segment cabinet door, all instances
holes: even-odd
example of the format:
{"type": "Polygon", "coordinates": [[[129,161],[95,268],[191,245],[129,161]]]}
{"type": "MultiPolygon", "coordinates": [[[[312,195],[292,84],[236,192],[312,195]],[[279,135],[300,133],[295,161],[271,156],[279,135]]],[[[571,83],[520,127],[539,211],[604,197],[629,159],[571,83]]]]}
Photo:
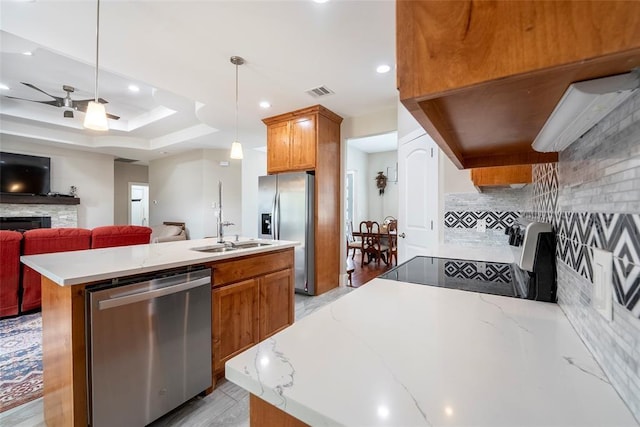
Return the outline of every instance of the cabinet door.
{"type": "Polygon", "coordinates": [[[260,341],[283,329],[294,322],[294,289],[292,272],[291,268],[277,272],[268,274],[260,278],[260,341]]]}
{"type": "Polygon", "coordinates": [[[276,123],[268,126],[267,131],[267,173],[273,173],[287,171],[290,169],[291,159],[291,155],[290,142],[291,138],[290,131],[290,123],[287,121],[279,123],[276,123]]]}
{"type": "Polygon", "coordinates": [[[292,120],[291,125],[291,170],[313,170],[316,166],[316,121],[315,116],[307,116],[292,120]]]}
{"type": "Polygon", "coordinates": [[[259,342],[258,314],[259,288],[259,281],[255,279],[250,279],[212,290],[212,314],[213,366],[214,372],[224,371],[224,363],[230,358],[259,342]]]}

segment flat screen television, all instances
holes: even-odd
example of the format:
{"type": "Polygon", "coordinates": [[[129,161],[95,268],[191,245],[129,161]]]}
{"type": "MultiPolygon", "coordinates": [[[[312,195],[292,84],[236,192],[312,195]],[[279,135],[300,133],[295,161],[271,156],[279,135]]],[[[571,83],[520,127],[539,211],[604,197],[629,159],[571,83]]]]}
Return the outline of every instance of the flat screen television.
{"type": "Polygon", "coordinates": [[[50,158],[4,152],[0,152],[0,192],[7,193],[45,195],[50,192],[50,158]]]}

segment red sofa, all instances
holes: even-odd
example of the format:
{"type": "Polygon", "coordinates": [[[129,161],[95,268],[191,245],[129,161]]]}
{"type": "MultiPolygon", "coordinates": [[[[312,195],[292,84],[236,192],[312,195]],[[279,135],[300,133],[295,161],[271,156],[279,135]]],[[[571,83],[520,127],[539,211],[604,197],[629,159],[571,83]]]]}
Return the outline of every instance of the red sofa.
{"type": "Polygon", "coordinates": [[[94,228],[91,233],[91,248],[93,249],[110,247],[123,246],[142,244],[146,244],[150,243],[150,237],[153,230],[149,227],[129,225],[115,225],[113,226],[104,226],[94,228]]]}
{"type": "Polygon", "coordinates": [[[97,227],[92,230],[77,228],[51,228],[28,230],[24,234],[14,231],[1,231],[0,244],[0,317],[13,316],[23,312],[39,309],[41,305],[41,275],[29,267],[20,264],[20,255],[30,255],[98,248],[144,244],[149,244],[152,229],[147,227],[124,225],[110,226],[97,227]]]}
{"type": "Polygon", "coordinates": [[[19,307],[20,261],[22,234],[18,232],[5,230],[0,230],[0,317],[17,315],[19,307]]]}
{"type": "MultiPolygon", "coordinates": [[[[91,245],[91,230],[79,228],[54,228],[50,229],[39,229],[29,230],[24,233],[23,251],[23,255],[29,255],[49,253],[90,249],[91,245]]],[[[21,311],[23,312],[40,308],[41,304],[41,275],[29,267],[23,264],[22,288],[23,292],[22,296],[21,311]]]]}

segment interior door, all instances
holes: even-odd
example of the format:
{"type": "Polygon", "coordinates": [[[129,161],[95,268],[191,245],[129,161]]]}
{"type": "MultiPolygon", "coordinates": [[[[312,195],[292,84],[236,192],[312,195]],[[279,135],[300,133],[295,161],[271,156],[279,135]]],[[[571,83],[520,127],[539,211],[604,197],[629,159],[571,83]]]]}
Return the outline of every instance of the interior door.
{"type": "Polygon", "coordinates": [[[437,145],[423,130],[411,133],[399,141],[398,160],[399,213],[398,230],[399,235],[398,244],[398,262],[402,262],[417,255],[428,253],[428,248],[438,244],[439,228],[438,214],[439,208],[438,185],[438,159],[439,151],[437,145]]]}

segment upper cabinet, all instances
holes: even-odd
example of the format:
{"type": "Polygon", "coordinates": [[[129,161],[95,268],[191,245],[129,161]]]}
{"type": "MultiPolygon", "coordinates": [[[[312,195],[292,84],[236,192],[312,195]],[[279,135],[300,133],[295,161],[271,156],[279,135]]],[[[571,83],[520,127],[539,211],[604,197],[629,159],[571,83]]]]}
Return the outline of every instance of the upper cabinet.
{"type": "Polygon", "coordinates": [[[640,1],[407,1],[397,0],[397,75],[401,101],[458,168],[471,168],[536,163],[557,161],[557,153],[538,153],[530,146],[570,83],[627,72],[640,66],[640,1]]]}
{"type": "Polygon", "coordinates": [[[471,170],[471,179],[476,187],[496,186],[519,185],[532,183],[532,167],[531,163],[526,165],[518,165],[494,167],[475,168],[471,170]]]}
{"type": "Polygon", "coordinates": [[[303,171],[314,171],[317,166],[317,154],[325,139],[334,135],[336,128],[339,134],[340,123],[343,119],[320,105],[315,106],[269,118],[262,120],[267,126],[267,170],[269,174],[282,172],[303,171]]]}

